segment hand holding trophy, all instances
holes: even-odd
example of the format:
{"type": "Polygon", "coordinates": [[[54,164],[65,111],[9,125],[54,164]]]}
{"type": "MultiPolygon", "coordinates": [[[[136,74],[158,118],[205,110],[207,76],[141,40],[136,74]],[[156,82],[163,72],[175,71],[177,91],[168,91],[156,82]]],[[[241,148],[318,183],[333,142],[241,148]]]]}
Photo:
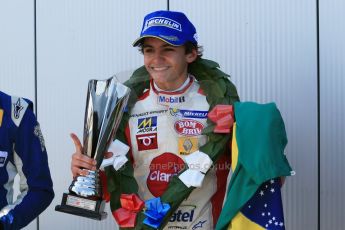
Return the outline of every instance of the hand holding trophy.
{"type": "Polygon", "coordinates": [[[102,199],[102,185],[101,185],[98,172],[104,157],[104,153],[106,152],[114,137],[122,117],[123,111],[127,103],[130,91],[129,88],[118,82],[115,77],[104,80],[90,80],[88,84],[88,88],[85,113],[84,123],[83,144],[82,153],[96,161],[96,171],[84,169],[83,175],[76,176],[69,187],[69,193],[64,193],[61,204],[56,206],[54,210],[63,212],[86,217],[99,220],[104,219],[108,215],[104,211],[104,207],[105,203],[102,199]]]}

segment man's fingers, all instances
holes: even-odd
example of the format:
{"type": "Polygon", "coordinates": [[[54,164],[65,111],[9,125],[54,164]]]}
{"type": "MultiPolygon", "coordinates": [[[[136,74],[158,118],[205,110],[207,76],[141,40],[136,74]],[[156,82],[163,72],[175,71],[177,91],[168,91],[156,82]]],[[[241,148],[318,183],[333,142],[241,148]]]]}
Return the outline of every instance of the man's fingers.
{"type": "Polygon", "coordinates": [[[82,153],[82,145],[79,139],[76,134],[72,133],[70,135],[74,143],[76,150],[76,152],[78,152],[82,153]]]}
{"type": "MultiPolygon", "coordinates": [[[[81,158],[77,157],[75,157],[76,154],[73,154],[75,155],[72,157],[71,169],[73,176],[74,177],[78,175],[87,175],[87,171],[82,169],[92,170],[96,170],[95,162],[91,159],[89,159],[85,161],[81,158]]],[[[78,154],[81,156],[84,156],[80,154],[78,154]]]]}
{"type": "Polygon", "coordinates": [[[82,160],[73,160],[73,162],[71,166],[74,167],[82,168],[91,170],[95,170],[96,168],[94,162],[91,160],[86,161],[82,160]]]}
{"type": "Polygon", "coordinates": [[[80,175],[82,176],[86,176],[90,173],[88,171],[77,167],[72,167],[72,171],[73,177],[80,176],[80,175]]]}
{"type": "Polygon", "coordinates": [[[81,167],[88,169],[91,169],[91,167],[95,166],[97,161],[83,154],[81,154],[78,152],[77,152],[72,155],[72,166],[76,166],[81,167]]]}

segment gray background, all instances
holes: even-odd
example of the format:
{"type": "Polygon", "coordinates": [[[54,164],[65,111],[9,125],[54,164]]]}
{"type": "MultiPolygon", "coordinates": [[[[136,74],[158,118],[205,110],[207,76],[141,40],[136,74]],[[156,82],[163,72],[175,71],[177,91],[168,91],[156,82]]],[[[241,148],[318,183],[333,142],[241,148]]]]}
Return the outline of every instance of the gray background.
{"type": "Polygon", "coordinates": [[[39,218],[39,222],[34,221],[26,229],[77,229],[117,229],[109,211],[107,220],[99,222],[53,211],[55,205],[59,204],[71,181],[70,162],[74,147],[69,135],[72,131],[82,137],[83,123],[87,83],[90,78],[104,79],[116,74],[124,81],[135,68],[142,65],[144,59],[131,44],[139,34],[143,17],[152,10],[167,9],[185,12],[197,28],[200,43],[204,48],[204,57],[218,62],[223,70],[231,75],[242,101],[276,102],[285,121],[289,142],[285,152],[297,175],[288,179],[283,189],[286,229],[304,230],[315,229],[343,229],[345,187],[341,174],[345,159],[342,149],[345,133],[345,126],[342,117],[345,113],[344,93],[345,57],[345,27],[344,23],[345,2],[341,0],[187,0],[157,0],[153,1],[131,0],[50,0],[46,1],[12,0],[0,0],[0,90],[29,98],[36,103],[38,116],[45,139],[56,196],[51,205],[39,218]]]}

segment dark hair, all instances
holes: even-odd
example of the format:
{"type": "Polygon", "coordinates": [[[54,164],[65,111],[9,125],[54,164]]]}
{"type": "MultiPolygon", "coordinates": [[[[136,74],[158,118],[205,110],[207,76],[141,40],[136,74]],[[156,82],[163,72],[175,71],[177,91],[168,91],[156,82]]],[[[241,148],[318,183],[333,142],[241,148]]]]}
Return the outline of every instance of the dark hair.
{"type": "Polygon", "coordinates": [[[196,44],[188,41],[184,45],[185,49],[185,53],[187,54],[192,52],[195,49],[197,52],[197,59],[201,58],[203,54],[203,47],[196,44]]]}
{"type": "MultiPolygon", "coordinates": [[[[189,41],[183,45],[185,48],[185,52],[186,54],[191,53],[194,48],[197,52],[197,59],[201,58],[203,54],[203,47],[189,41]]],[[[144,53],[143,49],[144,39],[142,39],[138,44],[137,46],[139,51],[143,54],[144,53]]]]}

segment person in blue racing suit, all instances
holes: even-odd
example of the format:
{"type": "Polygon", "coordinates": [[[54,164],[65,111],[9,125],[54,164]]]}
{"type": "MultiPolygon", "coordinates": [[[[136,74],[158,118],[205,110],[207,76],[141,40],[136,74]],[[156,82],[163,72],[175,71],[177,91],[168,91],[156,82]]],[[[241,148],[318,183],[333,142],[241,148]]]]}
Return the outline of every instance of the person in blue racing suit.
{"type": "Polygon", "coordinates": [[[27,225],[49,206],[54,196],[53,185],[48,164],[47,154],[39,124],[33,112],[33,105],[31,101],[21,98],[8,95],[0,91],[0,229],[20,229],[27,225]],[[13,198],[13,193],[14,177],[18,174],[20,179],[19,186],[20,193],[15,201],[13,198]]]}

